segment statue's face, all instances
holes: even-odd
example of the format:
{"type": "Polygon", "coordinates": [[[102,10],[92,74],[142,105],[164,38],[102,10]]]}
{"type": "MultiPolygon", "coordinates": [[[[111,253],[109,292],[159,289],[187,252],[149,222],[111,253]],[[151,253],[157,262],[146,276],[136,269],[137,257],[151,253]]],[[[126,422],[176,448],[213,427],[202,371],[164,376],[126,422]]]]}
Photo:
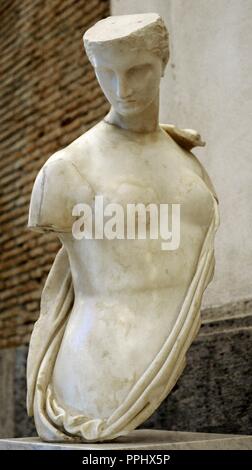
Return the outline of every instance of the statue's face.
{"type": "Polygon", "coordinates": [[[141,49],[132,51],[125,45],[116,44],[101,49],[97,48],[93,53],[93,59],[96,75],[100,85],[106,97],[115,110],[122,115],[133,115],[141,112],[150,105],[157,96],[163,71],[162,63],[161,59],[148,51],[141,49]]]}

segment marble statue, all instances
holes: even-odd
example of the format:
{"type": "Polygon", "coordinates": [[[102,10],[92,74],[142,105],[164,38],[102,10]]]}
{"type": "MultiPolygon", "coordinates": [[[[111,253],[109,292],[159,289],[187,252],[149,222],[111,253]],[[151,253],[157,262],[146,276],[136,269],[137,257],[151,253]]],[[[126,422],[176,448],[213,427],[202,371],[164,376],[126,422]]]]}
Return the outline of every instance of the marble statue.
{"type": "Polygon", "coordinates": [[[40,316],[34,327],[29,350],[27,372],[28,390],[27,403],[29,415],[34,415],[38,435],[45,441],[106,441],[126,434],[144,422],[158,407],[174,386],[184,368],[186,353],[200,327],[200,306],[203,293],[212,278],[214,269],[214,236],[219,223],[217,198],[212,184],[204,168],[191,151],[193,147],[204,144],[196,131],[159,124],[159,86],[169,57],[168,34],[163,21],[157,13],[109,17],[98,22],[84,34],[84,44],[100,85],[112,107],[105,118],[66,147],[49,158],[37,176],[32,193],[28,225],[31,230],[55,232],[62,244],[50,272],[42,294],[40,316]],[[115,203],[124,208],[130,204],[180,204],[180,244],[175,250],[161,250],[159,239],[87,238],[77,239],[72,232],[73,223],[77,220],[74,210],[75,204],[85,203],[94,210],[95,196],[103,196],[104,204],[115,203]]]}

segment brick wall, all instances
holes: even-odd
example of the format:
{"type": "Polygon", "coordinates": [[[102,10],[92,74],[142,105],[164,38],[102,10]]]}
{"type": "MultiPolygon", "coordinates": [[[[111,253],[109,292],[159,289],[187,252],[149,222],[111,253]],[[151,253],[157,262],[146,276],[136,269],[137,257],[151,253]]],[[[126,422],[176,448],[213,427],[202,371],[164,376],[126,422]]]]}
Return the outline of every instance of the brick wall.
{"type": "Polygon", "coordinates": [[[109,0],[1,0],[0,8],[0,210],[0,348],[20,345],[28,342],[33,325],[38,316],[41,291],[51,265],[59,246],[58,242],[52,234],[38,235],[26,229],[29,201],[34,180],[38,171],[50,155],[57,150],[67,145],[104,116],[109,108],[95,79],[94,73],[84,52],[82,41],[82,36],[85,30],[98,20],[109,15],[109,0]]]}

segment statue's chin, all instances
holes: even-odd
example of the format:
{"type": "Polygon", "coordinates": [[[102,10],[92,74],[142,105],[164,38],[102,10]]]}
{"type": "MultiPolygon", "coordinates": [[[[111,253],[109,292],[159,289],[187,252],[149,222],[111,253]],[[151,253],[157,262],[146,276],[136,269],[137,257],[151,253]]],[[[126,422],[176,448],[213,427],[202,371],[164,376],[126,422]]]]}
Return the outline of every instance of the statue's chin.
{"type": "Polygon", "coordinates": [[[149,101],[145,101],[147,102],[138,105],[136,104],[128,103],[130,104],[120,105],[114,106],[115,111],[119,114],[126,117],[130,116],[133,117],[138,115],[142,113],[149,107],[150,103],[149,101]]]}

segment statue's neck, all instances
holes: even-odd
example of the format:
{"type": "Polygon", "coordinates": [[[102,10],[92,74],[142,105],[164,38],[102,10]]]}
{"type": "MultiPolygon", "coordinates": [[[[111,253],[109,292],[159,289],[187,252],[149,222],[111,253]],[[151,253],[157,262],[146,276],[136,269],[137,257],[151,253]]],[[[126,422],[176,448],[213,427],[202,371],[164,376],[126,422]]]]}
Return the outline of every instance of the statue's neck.
{"type": "Polygon", "coordinates": [[[126,115],[119,114],[112,106],[109,112],[105,117],[105,121],[110,124],[112,124],[123,129],[129,130],[134,132],[145,133],[153,132],[157,130],[159,125],[159,94],[152,103],[140,113],[136,114],[126,115]]]}

